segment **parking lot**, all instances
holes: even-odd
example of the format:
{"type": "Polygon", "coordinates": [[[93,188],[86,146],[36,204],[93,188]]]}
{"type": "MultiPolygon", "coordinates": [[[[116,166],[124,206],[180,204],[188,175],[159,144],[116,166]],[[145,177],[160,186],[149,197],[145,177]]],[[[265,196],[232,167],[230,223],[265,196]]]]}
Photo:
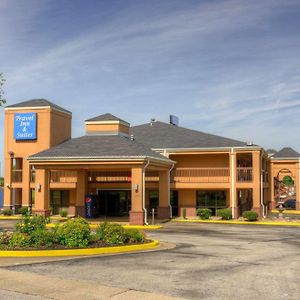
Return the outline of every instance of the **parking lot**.
{"type": "MultiPolygon", "coordinates": [[[[299,299],[300,290],[299,286],[300,270],[300,227],[280,227],[233,225],[166,223],[164,228],[154,232],[148,233],[150,237],[176,245],[176,248],[162,251],[86,258],[80,258],[33,264],[2,266],[2,271],[7,270],[27,274],[41,275],[51,278],[59,278],[97,285],[122,288],[130,290],[150,292],[170,296],[191,299],[299,299]]],[[[41,291],[40,296],[44,296],[41,291]]]]}

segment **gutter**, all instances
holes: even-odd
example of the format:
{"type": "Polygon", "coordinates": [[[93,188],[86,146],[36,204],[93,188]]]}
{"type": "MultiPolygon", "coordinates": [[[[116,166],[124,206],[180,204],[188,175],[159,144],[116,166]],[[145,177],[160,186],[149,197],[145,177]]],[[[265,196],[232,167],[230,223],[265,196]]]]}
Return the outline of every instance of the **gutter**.
{"type": "Polygon", "coordinates": [[[265,211],[264,198],[263,181],[263,153],[261,153],[260,158],[260,174],[261,172],[260,177],[260,190],[261,196],[260,196],[262,211],[263,209],[263,218],[265,218],[265,211]]]}
{"type": "Polygon", "coordinates": [[[172,151],[176,153],[176,152],[195,151],[231,151],[231,149],[240,150],[255,150],[259,149],[260,150],[264,148],[260,146],[236,146],[234,147],[208,147],[198,148],[200,147],[194,148],[152,148],[152,150],[157,151],[163,152],[165,151],[172,152],[172,151]]]}
{"type": "Polygon", "coordinates": [[[235,168],[234,153],[234,149],[232,146],[231,150],[231,154],[229,155],[232,155],[231,160],[231,168],[232,172],[231,177],[231,200],[232,214],[233,220],[235,217],[235,196],[236,192],[235,187],[235,168]]]}
{"type": "Polygon", "coordinates": [[[142,203],[144,214],[144,222],[147,226],[148,225],[147,218],[147,210],[145,204],[145,173],[146,169],[150,163],[149,159],[143,169],[142,176],[143,183],[142,198],[142,203]]]}
{"type": "Polygon", "coordinates": [[[169,177],[168,188],[168,192],[169,194],[168,199],[170,211],[170,218],[172,218],[172,208],[170,200],[170,186],[171,176],[171,172],[174,168],[175,164],[174,163],[169,171],[169,177]]]}

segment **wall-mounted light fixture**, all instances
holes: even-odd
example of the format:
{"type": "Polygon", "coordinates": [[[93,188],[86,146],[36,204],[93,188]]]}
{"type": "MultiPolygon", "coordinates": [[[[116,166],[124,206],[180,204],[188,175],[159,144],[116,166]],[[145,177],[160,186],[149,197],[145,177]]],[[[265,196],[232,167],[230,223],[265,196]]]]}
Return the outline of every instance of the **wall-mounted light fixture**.
{"type": "Polygon", "coordinates": [[[135,192],[138,192],[139,186],[138,184],[134,184],[133,189],[134,187],[135,192]]]}
{"type": "Polygon", "coordinates": [[[41,190],[41,184],[39,182],[36,187],[37,187],[37,191],[40,192],[41,190]]]}
{"type": "Polygon", "coordinates": [[[9,183],[7,183],[4,185],[8,188],[10,188],[10,187],[9,183]]]}
{"type": "Polygon", "coordinates": [[[12,151],[8,151],[8,153],[12,158],[14,156],[14,152],[12,151]]]}

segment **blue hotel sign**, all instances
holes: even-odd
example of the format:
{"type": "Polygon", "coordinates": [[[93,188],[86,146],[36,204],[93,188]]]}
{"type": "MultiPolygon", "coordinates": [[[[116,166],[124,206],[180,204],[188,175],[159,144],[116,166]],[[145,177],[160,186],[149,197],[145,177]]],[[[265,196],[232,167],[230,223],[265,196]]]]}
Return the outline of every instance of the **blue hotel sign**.
{"type": "Polygon", "coordinates": [[[37,125],[36,118],[36,113],[15,113],[14,116],[14,136],[15,140],[35,140],[36,138],[36,123],[37,125]]]}

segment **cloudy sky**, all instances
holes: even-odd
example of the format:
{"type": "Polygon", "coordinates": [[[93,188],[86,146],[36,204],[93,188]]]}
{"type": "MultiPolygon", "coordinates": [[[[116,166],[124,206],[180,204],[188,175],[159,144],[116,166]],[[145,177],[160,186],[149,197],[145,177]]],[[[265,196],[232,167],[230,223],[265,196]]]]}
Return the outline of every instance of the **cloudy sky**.
{"type": "MultiPolygon", "coordinates": [[[[153,117],[167,122],[169,113],[178,115],[182,126],[247,141],[252,141],[267,148],[271,147],[277,149],[289,145],[300,151],[299,133],[300,129],[300,0],[232,0],[227,1],[201,0],[49,0],[0,0],[0,72],[4,73],[7,80],[5,87],[6,97],[10,104],[34,98],[45,98],[73,111],[73,136],[83,135],[83,120],[109,111],[134,125],[147,122],[153,117]]],[[[3,132],[3,111],[0,112],[1,132],[3,132]]],[[[0,139],[0,150],[3,154],[3,135],[0,139]]]]}

